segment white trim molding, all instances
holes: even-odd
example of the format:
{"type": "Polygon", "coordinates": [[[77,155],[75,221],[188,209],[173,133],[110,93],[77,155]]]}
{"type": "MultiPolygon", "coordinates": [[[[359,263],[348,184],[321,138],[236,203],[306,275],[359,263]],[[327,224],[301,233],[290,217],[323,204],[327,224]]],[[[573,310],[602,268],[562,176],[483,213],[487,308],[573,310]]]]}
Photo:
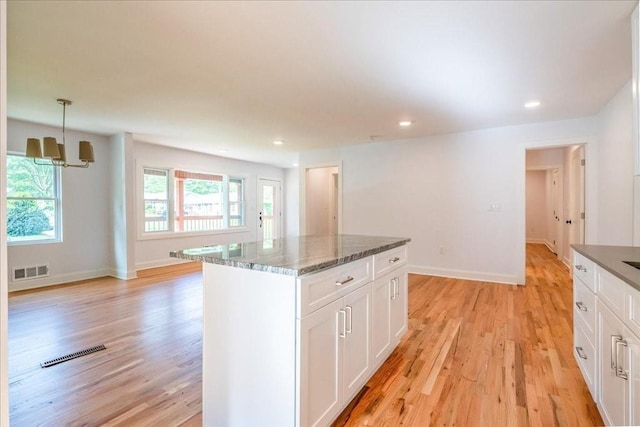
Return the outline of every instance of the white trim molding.
{"type": "Polygon", "coordinates": [[[512,285],[518,285],[517,277],[515,276],[493,273],[439,268],[412,265],[408,265],[407,269],[409,273],[414,274],[426,275],[451,278],[458,279],[476,281],[496,283],[512,285]]]}
{"type": "Polygon", "coordinates": [[[112,271],[109,269],[99,269],[97,270],[91,270],[59,275],[54,275],[38,279],[10,282],[9,288],[9,292],[40,288],[45,287],[70,283],[83,280],[87,280],[107,276],[111,276],[112,271]]]}

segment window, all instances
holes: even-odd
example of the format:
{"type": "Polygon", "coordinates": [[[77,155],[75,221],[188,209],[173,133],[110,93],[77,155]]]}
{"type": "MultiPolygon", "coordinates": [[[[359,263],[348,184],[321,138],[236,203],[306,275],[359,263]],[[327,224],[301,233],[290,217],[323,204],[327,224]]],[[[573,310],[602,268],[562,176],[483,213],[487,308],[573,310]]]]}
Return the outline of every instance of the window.
{"type": "Polygon", "coordinates": [[[56,167],[35,164],[32,160],[21,155],[7,154],[7,239],[10,244],[42,243],[60,241],[61,234],[60,168],[56,167]]]}
{"type": "Polygon", "coordinates": [[[143,175],[144,233],[167,232],[199,232],[221,230],[245,226],[244,214],[244,179],[222,175],[181,170],[149,168],[144,167],[143,175]]]}

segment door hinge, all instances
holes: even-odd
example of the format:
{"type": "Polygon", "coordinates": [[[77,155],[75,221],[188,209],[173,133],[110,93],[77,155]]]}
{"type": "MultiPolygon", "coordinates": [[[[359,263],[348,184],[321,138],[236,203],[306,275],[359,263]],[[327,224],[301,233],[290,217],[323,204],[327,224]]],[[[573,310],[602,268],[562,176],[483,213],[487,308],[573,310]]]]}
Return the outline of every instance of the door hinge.
{"type": "Polygon", "coordinates": [[[586,161],[584,160],[586,159],[581,159],[581,166],[585,166],[586,161]]]}
{"type": "Polygon", "coordinates": [[[582,219],[585,219],[585,214],[583,211],[580,215],[581,220],[582,219]]]}

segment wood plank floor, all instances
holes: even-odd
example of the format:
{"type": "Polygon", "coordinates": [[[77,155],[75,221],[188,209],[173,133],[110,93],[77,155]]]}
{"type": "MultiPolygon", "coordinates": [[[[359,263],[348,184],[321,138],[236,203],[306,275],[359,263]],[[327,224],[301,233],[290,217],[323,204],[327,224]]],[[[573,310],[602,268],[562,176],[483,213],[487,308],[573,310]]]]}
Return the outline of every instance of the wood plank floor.
{"type": "MultiPolygon", "coordinates": [[[[409,330],[398,348],[334,425],[415,426],[438,425],[600,425],[604,424],[581,377],[572,352],[572,290],[567,271],[543,245],[527,245],[527,286],[521,287],[415,275],[409,275],[409,330]]],[[[47,289],[12,293],[9,298],[10,416],[11,426],[95,426],[196,426],[201,424],[201,378],[202,288],[200,272],[177,275],[164,271],[159,275],[149,275],[129,282],[107,278],[47,289]],[[42,370],[38,363],[102,343],[108,349],[42,370]]]]}

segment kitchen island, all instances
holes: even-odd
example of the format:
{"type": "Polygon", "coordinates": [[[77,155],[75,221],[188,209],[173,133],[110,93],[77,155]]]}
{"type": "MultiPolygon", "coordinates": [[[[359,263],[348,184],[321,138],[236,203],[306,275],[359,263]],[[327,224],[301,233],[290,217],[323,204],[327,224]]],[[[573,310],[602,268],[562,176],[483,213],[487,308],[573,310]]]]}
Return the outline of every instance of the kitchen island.
{"type": "Polygon", "coordinates": [[[203,425],[208,426],[252,425],[269,426],[299,426],[328,425],[336,418],[395,348],[407,328],[407,238],[340,235],[336,236],[306,236],[181,250],[171,253],[171,257],[203,261],[203,425]]]}

